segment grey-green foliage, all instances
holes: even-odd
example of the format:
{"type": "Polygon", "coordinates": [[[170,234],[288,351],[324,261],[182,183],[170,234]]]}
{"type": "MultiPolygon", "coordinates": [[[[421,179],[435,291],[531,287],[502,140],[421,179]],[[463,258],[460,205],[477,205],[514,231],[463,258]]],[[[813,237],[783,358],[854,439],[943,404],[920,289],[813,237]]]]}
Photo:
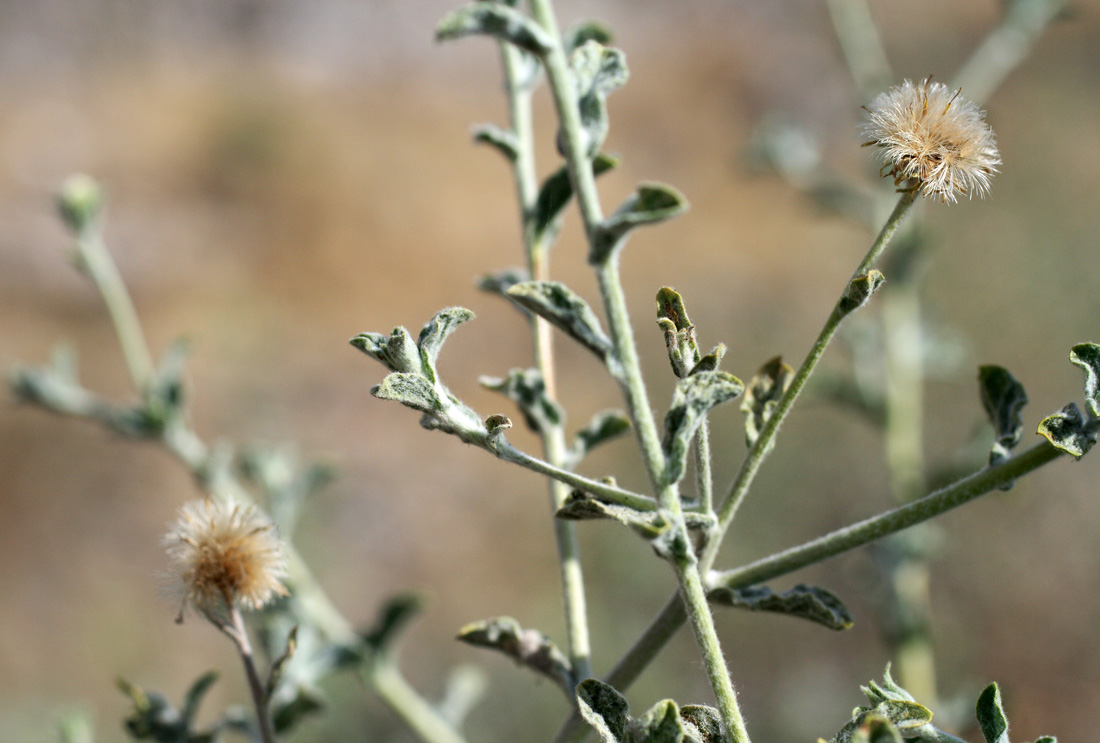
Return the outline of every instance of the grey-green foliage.
{"type": "Polygon", "coordinates": [[[760,433],[774,412],[780,400],[790,386],[794,373],[793,368],[784,363],[779,355],[764,364],[752,378],[746,388],[740,409],[746,416],[745,425],[747,446],[751,447],[756,441],[760,433]]]}
{"type": "Polygon", "coordinates": [[[664,434],[662,445],[666,457],[664,479],[669,484],[678,482],[684,475],[689,448],[693,437],[709,411],[720,404],[736,398],[744,389],[743,383],[733,375],[723,371],[707,371],[687,376],[677,383],[670,407],[665,417],[664,434]]]}
{"type": "Polygon", "coordinates": [[[840,598],[825,588],[798,584],[788,590],[778,593],[766,586],[760,585],[742,588],[715,587],[708,591],[708,600],[715,604],[754,611],[763,611],[783,614],[808,620],[834,630],[846,630],[854,624],[851,614],[840,598]]]}
{"type": "Polygon", "coordinates": [[[576,683],[569,660],[548,636],[535,629],[521,627],[517,621],[510,617],[499,617],[467,624],[458,631],[457,639],[473,646],[494,649],[512,658],[515,662],[549,678],[561,687],[567,696],[571,697],[576,683]]]}
{"type": "MultiPolygon", "coordinates": [[[[531,237],[534,244],[545,243],[556,235],[560,226],[562,212],[573,197],[573,187],[566,167],[564,165],[545,179],[540,188],[528,227],[531,231],[531,237]]],[[[595,155],[592,160],[593,175],[599,176],[616,167],[619,163],[618,157],[601,152],[595,155]]]]}
{"type": "Polygon", "coordinates": [[[625,84],[629,74],[623,53],[617,49],[605,46],[592,37],[571,52],[570,64],[576,89],[580,118],[584,140],[584,154],[590,159],[596,157],[606,137],[609,127],[606,99],[611,92],[625,84]]]}
{"type": "Polygon", "coordinates": [[[1071,350],[1070,361],[1084,370],[1085,374],[1085,393],[1086,405],[1093,417],[1100,417],[1100,345],[1093,343],[1083,343],[1074,346],[1071,350]]]}
{"type": "Polygon", "coordinates": [[[554,40],[544,29],[527,16],[504,4],[496,2],[476,2],[448,14],[436,27],[436,39],[449,40],[471,35],[487,35],[508,42],[539,57],[553,49],[554,40]]]}
{"type": "Polygon", "coordinates": [[[979,381],[982,403],[993,427],[995,439],[989,457],[989,465],[995,465],[1007,458],[1022,436],[1023,426],[1021,415],[1022,408],[1028,403],[1028,397],[1023,387],[1006,368],[994,365],[984,365],[979,368],[979,381]]]}
{"type": "Polygon", "coordinates": [[[134,740],[150,740],[159,743],[211,743],[219,738],[220,732],[227,727],[239,727],[239,721],[224,718],[208,728],[200,729],[195,727],[195,720],[201,701],[218,677],[216,672],[211,671],[200,676],[187,691],[182,705],[178,709],[157,692],[148,692],[123,679],[118,680],[118,688],[130,698],[133,708],[123,724],[127,732],[134,740]]]}
{"type": "MultiPolygon", "coordinates": [[[[559,519],[578,520],[612,519],[630,527],[643,538],[652,541],[667,533],[671,527],[667,514],[657,509],[645,511],[630,507],[602,502],[579,491],[573,491],[554,515],[559,519]]],[[[707,530],[714,526],[715,520],[712,515],[693,511],[684,512],[685,526],[690,530],[707,530]]]]}
{"type": "Polygon", "coordinates": [[[1038,433],[1048,439],[1052,445],[1078,459],[1088,452],[1096,442],[1096,433],[1089,425],[1076,403],[1070,402],[1060,411],[1049,416],[1041,421],[1038,428],[1038,433]]]}
{"type": "Polygon", "coordinates": [[[537,432],[545,432],[554,427],[562,425],[564,418],[564,412],[559,404],[549,398],[544,381],[540,371],[533,369],[512,369],[505,378],[482,377],[479,382],[486,388],[503,394],[515,403],[523,414],[528,427],[537,432]]]}
{"type": "Polygon", "coordinates": [[[507,289],[506,294],[521,307],[543,318],[609,364],[613,364],[612,344],[595,313],[584,299],[560,282],[548,281],[529,281],[516,284],[507,289]]]}
{"type": "Polygon", "coordinates": [[[885,281],[884,275],[878,269],[872,269],[867,273],[853,278],[849,283],[839,303],[838,308],[842,315],[847,315],[866,304],[885,281]]]}
{"type": "Polygon", "coordinates": [[[631,717],[626,699],[611,686],[596,679],[586,679],[577,686],[576,697],[582,716],[596,731],[603,743],[720,743],[723,739],[720,719],[717,711],[710,707],[699,705],[688,705],[681,708],[671,699],[659,701],[639,718],[631,717]]]}
{"type": "Polygon", "coordinates": [[[682,214],[689,207],[686,198],[676,189],[661,183],[645,183],[638,186],[634,194],[628,197],[618,208],[595,227],[591,239],[589,262],[596,266],[606,262],[623,243],[628,233],[638,227],[657,223],[682,214]]]}

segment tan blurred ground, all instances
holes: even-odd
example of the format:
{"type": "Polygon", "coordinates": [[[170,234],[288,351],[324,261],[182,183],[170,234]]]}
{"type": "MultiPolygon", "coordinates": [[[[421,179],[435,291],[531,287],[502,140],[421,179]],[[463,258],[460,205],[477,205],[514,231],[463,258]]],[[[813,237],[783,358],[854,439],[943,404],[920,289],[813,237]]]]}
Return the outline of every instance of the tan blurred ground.
{"type": "MultiPolygon", "coordinates": [[[[51,192],[69,171],[87,171],[103,181],[110,198],[107,237],[158,351],[181,334],[195,341],[189,372],[195,426],[208,440],[294,442],[304,454],[339,460],[342,477],[315,500],[298,541],[342,609],[365,625],[388,593],[413,587],[433,599],[404,656],[411,678],[431,692],[456,662],[481,662],[492,674],[490,697],[471,720],[470,740],[548,739],[566,710],[559,693],[500,660],[449,640],[468,621],[505,613],[560,637],[552,540],[542,483],[419,425],[411,412],[369,397],[383,370],[345,344],[356,332],[419,326],[441,307],[461,303],[480,315],[449,342],[442,365],[452,388],[485,415],[508,407],[476,386],[476,378],[527,363],[526,329],[518,315],[473,288],[474,276],[521,262],[510,181],[497,155],[468,143],[471,123],[504,120],[494,48],[483,40],[433,47],[429,32],[444,3],[239,3],[200,12],[167,3],[143,12],[107,1],[0,11],[0,366],[45,360],[57,339],[76,345],[85,384],[115,397],[129,394],[111,330],[94,294],[65,263],[66,236],[52,215],[51,192]]],[[[617,28],[632,69],[632,82],[612,97],[610,149],[623,155],[623,167],[602,182],[606,210],[642,179],[669,181],[693,202],[689,215],[636,237],[624,267],[653,400],[663,406],[670,386],[650,302],[661,284],[683,292],[705,344],[727,343],[726,368],[745,378],[774,353],[800,359],[869,239],[862,227],[819,211],[776,178],[747,175],[743,154],[754,125],[773,110],[815,126],[836,168],[860,176],[867,167],[854,130],[860,106],[818,3],[603,2],[593,11],[617,28]]],[[[174,608],[157,599],[160,532],[179,504],[197,492],[165,452],[7,402],[0,417],[0,740],[51,741],[51,716],[63,705],[82,704],[94,713],[101,741],[123,740],[118,675],[178,698],[189,681],[210,667],[225,671],[210,707],[241,698],[238,672],[224,640],[200,623],[172,624],[174,608]]],[[[929,388],[929,456],[945,461],[982,421],[972,371],[978,363],[1006,364],[1030,390],[1027,426],[1080,394],[1080,372],[1064,360],[1072,343],[1099,339],[1100,64],[1096,5],[1081,2],[987,104],[1006,161],[989,200],[925,210],[939,253],[926,281],[930,315],[968,339],[970,352],[962,374],[929,388]]],[[[1079,463],[1063,462],[941,521],[950,538],[933,574],[943,690],[970,698],[990,679],[1001,682],[1016,736],[1088,740],[1100,702],[1098,465],[1095,454],[1079,463]]],[[[832,734],[887,659],[865,596],[867,558],[854,554],[791,578],[821,581],[850,601],[858,624],[843,636],[769,616],[721,616],[719,629],[757,739],[798,741],[832,734]]],[[[795,413],[733,536],[728,560],[753,558],[882,509],[888,503],[880,447],[867,427],[849,416],[813,405],[795,413]]],[[[608,524],[582,524],[598,670],[606,670],[663,601],[672,582],[644,544],[608,524]]],[[[994,2],[873,3],[898,75],[947,79],[994,21],[994,2]]],[[[293,740],[410,740],[400,725],[349,678],[332,688],[340,709],[331,724],[306,724],[293,740]]],[[[709,693],[689,639],[675,642],[629,696],[638,709],[663,696],[706,702],[709,693]]],[[[586,355],[562,343],[562,384],[574,423],[615,402],[615,391],[586,355]]],[[[594,300],[572,214],[554,258],[557,276],[594,300]]],[[[645,486],[629,444],[619,443],[587,464],[587,472],[645,486]]],[[[742,450],[739,417],[731,406],[717,421],[720,483],[734,472],[742,450]]],[[[543,126],[539,140],[544,172],[551,167],[553,131],[543,126]]]]}

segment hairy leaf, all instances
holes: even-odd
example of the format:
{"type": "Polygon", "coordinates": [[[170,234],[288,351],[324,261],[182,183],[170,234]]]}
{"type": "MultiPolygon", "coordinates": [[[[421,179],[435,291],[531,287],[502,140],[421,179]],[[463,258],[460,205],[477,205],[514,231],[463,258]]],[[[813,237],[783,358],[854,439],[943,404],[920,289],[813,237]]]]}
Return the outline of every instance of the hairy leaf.
{"type": "Polygon", "coordinates": [[[674,700],[666,699],[658,702],[654,705],[640,718],[635,722],[634,740],[644,741],[644,743],[682,743],[686,731],[678,707],[674,700]]]}
{"type": "Polygon", "coordinates": [[[514,285],[507,292],[508,296],[524,308],[542,317],[591,351],[606,362],[611,354],[612,343],[604,332],[596,315],[582,298],[563,284],[550,281],[530,281],[514,285]]]}
{"type": "Polygon", "coordinates": [[[1078,459],[1088,452],[1096,442],[1096,434],[1089,429],[1081,412],[1075,403],[1070,402],[1059,412],[1049,416],[1040,422],[1037,432],[1046,438],[1057,448],[1070,454],[1078,459]]]}
{"type": "Polygon", "coordinates": [[[564,416],[561,406],[547,396],[545,383],[541,374],[537,369],[512,369],[505,378],[482,377],[479,381],[483,387],[503,394],[513,401],[524,415],[526,424],[534,431],[539,432],[547,431],[563,422],[564,416]]]}
{"type": "Polygon", "coordinates": [[[1020,415],[1022,408],[1028,403],[1028,397],[1022,385],[1003,367],[992,365],[984,365],[979,368],[979,380],[982,404],[994,428],[995,440],[990,453],[989,462],[991,466],[1007,458],[1022,436],[1023,425],[1020,415]]]}
{"type": "Polygon", "coordinates": [[[513,162],[518,158],[519,148],[518,141],[514,133],[493,124],[483,124],[473,128],[472,135],[475,142],[489,145],[502,154],[509,162],[513,162]]]}
{"type": "Polygon", "coordinates": [[[853,278],[847,287],[839,303],[839,309],[843,315],[847,315],[866,304],[885,281],[884,275],[878,269],[872,269],[866,274],[853,278]]]}
{"type": "Polygon", "coordinates": [[[766,586],[757,586],[735,589],[720,587],[708,590],[708,599],[713,603],[749,610],[775,612],[809,620],[834,630],[844,630],[850,628],[854,622],[848,609],[836,595],[824,588],[799,584],[788,590],[778,594],[766,586]]]}
{"type": "Polygon", "coordinates": [[[794,370],[782,361],[781,356],[776,356],[761,367],[747,385],[740,409],[746,416],[745,424],[747,445],[751,448],[793,380],[794,370]]]}
{"type": "Polygon", "coordinates": [[[740,380],[727,372],[711,371],[689,376],[679,381],[674,393],[672,403],[665,417],[664,435],[662,446],[666,457],[665,480],[669,484],[677,482],[683,477],[691,440],[705,416],[713,407],[733,399],[743,391],[744,386],[740,380]]]}
{"type": "Polygon", "coordinates": [[[1093,343],[1083,343],[1074,346],[1071,350],[1070,361],[1084,370],[1086,375],[1085,390],[1086,404],[1093,416],[1100,417],[1100,345],[1093,343]]]}
{"type": "Polygon", "coordinates": [[[629,722],[629,706],[625,697],[612,687],[596,679],[587,679],[580,682],[576,689],[577,702],[582,716],[597,732],[603,743],[623,743],[629,722]]]}
{"type": "Polygon", "coordinates": [[[620,410],[607,410],[596,413],[586,427],[576,433],[569,454],[569,461],[574,465],[583,459],[586,454],[598,446],[626,434],[631,428],[631,420],[620,410]]]}
{"type": "Polygon", "coordinates": [[[656,183],[646,183],[638,186],[635,193],[624,201],[617,210],[607,217],[595,228],[589,258],[589,262],[595,265],[605,262],[622,243],[628,233],[638,227],[664,221],[685,212],[688,207],[686,199],[680,192],[667,185],[656,183]]]}
{"type": "MultiPolygon", "coordinates": [[[[530,227],[535,242],[541,242],[549,235],[555,234],[559,225],[561,214],[573,195],[573,189],[567,168],[563,166],[544,181],[540,189],[534,208],[530,227]]],[[[592,159],[593,174],[598,176],[616,167],[619,163],[618,157],[600,152],[592,159]]]]}
{"type": "Polygon", "coordinates": [[[510,43],[537,56],[543,56],[553,48],[553,38],[533,20],[512,8],[497,2],[475,2],[448,14],[436,27],[436,38],[441,41],[455,39],[471,35],[488,35],[510,43]]]}
{"type": "Polygon", "coordinates": [[[626,66],[625,57],[620,50],[604,46],[597,41],[589,39],[574,50],[570,56],[570,63],[576,87],[579,112],[584,140],[582,154],[593,159],[600,150],[606,137],[609,126],[606,98],[611,92],[625,84],[629,74],[626,66]]]}
{"type": "Polygon", "coordinates": [[[662,287],[657,294],[657,323],[664,333],[669,358],[674,374],[679,378],[686,377],[700,360],[700,354],[694,326],[691,322],[680,294],[669,287],[662,287]]]}
{"type": "Polygon", "coordinates": [[[685,740],[689,743],[723,743],[725,739],[720,716],[715,708],[702,705],[685,705],[680,709],[681,717],[685,724],[685,740]]]}
{"type": "Polygon", "coordinates": [[[403,373],[391,373],[385,377],[381,383],[372,387],[371,394],[380,399],[394,400],[409,407],[431,415],[435,415],[443,410],[444,404],[436,389],[427,378],[419,374],[403,373]]]}
{"type": "Polygon", "coordinates": [[[991,683],[981,693],[976,705],[976,716],[983,735],[987,743],[1009,743],[1008,730],[1009,724],[1003,709],[999,689],[996,683],[991,683]]]}
{"type": "Polygon", "coordinates": [[[549,678],[562,687],[568,696],[572,696],[574,684],[571,666],[568,659],[547,636],[538,630],[522,628],[516,620],[510,617],[498,617],[469,624],[459,630],[457,639],[473,646],[494,649],[514,659],[517,663],[549,678]]]}
{"type": "Polygon", "coordinates": [[[421,362],[418,348],[405,327],[396,327],[389,336],[378,333],[362,333],[352,338],[350,342],[353,346],[382,363],[392,372],[419,373],[421,369],[421,362]]]}
{"type": "Polygon", "coordinates": [[[421,330],[417,343],[422,361],[423,372],[431,382],[437,381],[436,370],[436,360],[443,344],[449,336],[459,326],[475,317],[473,311],[460,307],[451,307],[439,311],[421,330]]]}

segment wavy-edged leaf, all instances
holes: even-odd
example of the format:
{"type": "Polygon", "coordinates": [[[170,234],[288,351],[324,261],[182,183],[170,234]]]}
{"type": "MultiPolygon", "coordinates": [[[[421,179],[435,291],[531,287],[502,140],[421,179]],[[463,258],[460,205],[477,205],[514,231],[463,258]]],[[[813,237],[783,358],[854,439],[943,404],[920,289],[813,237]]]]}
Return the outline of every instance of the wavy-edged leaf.
{"type": "Polygon", "coordinates": [[[389,650],[400,633],[409,623],[412,619],[422,611],[423,598],[416,594],[407,593],[393,596],[389,598],[379,611],[374,626],[362,636],[364,643],[376,653],[383,653],[389,650]]]}
{"type": "Polygon", "coordinates": [[[672,403],[665,417],[662,446],[666,458],[665,481],[670,484],[677,482],[683,477],[691,440],[707,413],[714,407],[737,397],[744,389],[743,383],[733,375],[722,371],[709,371],[689,376],[679,381],[674,392],[672,403]]]}
{"type": "Polygon", "coordinates": [[[1096,443],[1096,434],[1089,429],[1081,412],[1077,405],[1071,402],[1059,412],[1047,417],[1040,422],[1037,433],[1045,437],[1055,447],[1079,459],[1096,443]]]}
{"type": "Polygon", "coordinates": [[[583,145],[584,153],[588,158],[593,158],[599,152],[606,137],[609,126],[606,98],[612,91],[624,85],[629,75],[624,54],[618,49],[607,47],[595,40],[589,39],[575,49],[569,57],[578,96],[578,105],[584,139],[583,145]]]}
{"type": "MultiPolygon", "coordinates": [[[[556,512],[555,517],[567,520],[589,520],[612,519],[630,527],[645,539],[652,540],[667,532],[670,526],[670,522],[664,513],[656,509],[655,501],[649,509],[634,508],[624,505],[608,503],[575,490],[556,512]]],[[[686,527],[690,530],[714,528],[715,523],[714,516],[694,511],[685,511],[683,515],[686,527]]]]}
{"type": "Polygon", "coordinates": [[[635,723],[634,739],[650,743],[682,743],[685,735],[685,727],[678,706],[673,699],[665,699],[656,703],[640,718],[635,723]]]}
{"type": "Polygon", "coordinates": [[[605,361],[610,357],[612,346],[611,341],[604,332],[597,317],[585,300],[561,283],[550,281],[529,281],[514,285],[507,290],[507,295],[523,308],[542,317],[605,361]]]}
{"type": "Polygon", "coordinates": [[[457,639],[473,646],[494,649],[512,658],[517,663],[551,679],[560,686],[568,696],[572,696],[574,685],[571,666],[568,659],[546,635],[535,629],[525,629],[512,617],[498,617],[467,624],[458,631],[457,639]]]}
{"type": "Polygon", "coordinates": [[[723,730],[720,715],[715,708],[703,705],[685,705],[680,710],[681,717],[685,724],[685,741],[692,743],[724,743],[723,730]]]}
{"type": "MultiPolygon", "coordinates": [[[[573,189],[567,168],[563,166],[544,181],[538,194],[531,219],[530,227],[535,243],[543,242],[550,235],[555,234],[560,223],[560,215],[573,196],[573,189]]],[[[620,161],[618,157],[600,152],[592,159],[593,174],[598,176],[618,166],[620,161]]]]}
{"type": "Polygon", "coordinates": [[[505,378],[483,377],[479,380],[481,385],[487,389],[501,393],[513,401],[523,414],[527,424],[533,431],[544,432],[563,423],[564,413],[560,405],[548,397],[544,380],[538,369],[512,369],[505,378]]]}
{"type": "Polygon", "coordinates": [[[1084,343],[1073,346],[1069,359],[1074,364],[1082,368],[1085,372],[1086,377],[1085,386],[1085,394],[1086,404],[1093,416],[1100,417],[1100,345],[1093,343],[1084,343]]]}
{"type": "Polygon", "coordinates": [[[717,370],[727,350],[725,344],[719,343],[707,354],[702,356],[691,369],[688,374],[692,375],[717,370]]]}
{"type": "Polygon", "coordinates": [[[679,378],[687,377],[701,357],[696,337],[695,327],[691,321],[681,295],[669,287],[662,287],[656,295],[657,311],[657,323],[664,333],[667,351],[674,374],[679,378]]]}
{"type": "Polygon", "coordinates": [[[680,192],[668,185],[657,183],[643,183],[638,186],[634,194],[629,197],[594,229],[593,234],[589,262],[595,265],[605,262],[622,243],[628,233],[638,227],[658,223],[676,216],[686,211],[688,207],[687,200],[680,192]]]}
{"type": "Polygon", "coordinates": [[[746,441],[749,448],[753,445],[793,380],[794,370],[782,361],[782,356],[777,356],[763,364],[747,385],[740,409],[745,414],[746,441]]]}
{"type": "Polygon", "coordinates": [[[381,383],[371,388],[371,394],[380,399],[392,400],[430,415],[436,415],[444,409],[444,404],[438,394],[436,389],[427,378],[419,374],[405,373],[391,373],[385,377],[381,383]]]}
{"type": "Polygon", "coordinates": [[[578,463],[592,450],[600,445],[622,436],[628,432],[632,425],[630,420],[621,410],[607,410],[596,413],[588,424],[575,434],[569,454],[569,461],[574,466],[578,463]]]}
{"type": "Polygon", "coordinates": [[[999,688],[996,683],[991,683],[981,692],[976,705],[976,717],[983,736],[987,743],[1009,743],[1008,729],[1009,724],[1003,709],[999,688]]]}
{"type": "Polygon", "coordinates": [[[777,593],[766,586],[754,586],[735,589],[720,587],[708,591],[708,599],[713,603],[742,609],[780,613],[808,620],[834,630],[846,630],[854,624],[851,614],[839,597],[824,588],[799,584],[786,591],[777,593]]]}
{"type": "Polygon", "coordinates": [[[554,46],[552,37],[532,19],[512,8],[498,2],[476,2],[447,14],[436,28],[436,39],[441,41],[450,40],[472,35],[487,35],[512,44],[524,50],[541,57],[550,51],[554,46]]]}
{"type": "Polygon", "coordinates": [[[589,41],[597,42],[603,45],[607,45],[613,41],[613,34],[609,26],[601,22],[593,20],[584,20],[566,29],[562,34],[563,46],[567,54],[572,54],[574,50],[589,41]]]}
{"type": "Polygon", "coordinates": [[[576,689],[576,696],[581,716],[597,731],[602,743],[624,743],[629,721],[629,705],[624,696],[611,686],[596,679],[589,678],[580,682],[576,689]]]}
{"type": "Polygon", "coordinates": [[[510,162],[514,162],[519,156],[519,144],[515,134],[494,124],[482,124],[475,127],[472,131],[472,138],[477,143],[489,145],[503,155],[510,162]]]}
{"type": "Polygon", "coordinates": [[[361,333],[350,340],[351,345],[380,362],[392,372],[417,373],[421,372],[421,361],[417,346],[406,328],[399,326],[394,329],[389,336],[379,333],[361,333]]]}
{"type": "Polygon", "coordinates": [[[436,360],[443,344],[449,336],[459,326],[475,317],[474,313],[466,308],[458,307],[452,307],[441,310],[424,326],[420,332],[417,343],[422,361],[423,373],[433,382],[437,381],[436,372],[436,360]]]}
{"type": "Polygon", "coordinates": [[[884,679],[881,685],[872,679],[867,686],[860,686],[861,690],[873,706],[877,705],[885,701],[898,701],[915,702],[914,697],[906,690],[896,683],[891,674],[891,664],[887,663],[884,672],[884,679]]]}
{"type": "Polygon", "coordinates": [[[1022,384],[1004,367],[993,365],[984,365],[979,368],[979,381],[982,404],[994,429],[995,440],[992,446],[989,459],[990,466],[995,465],[1007,458],[1022,436],[1023,426],[1021,418],[1021,411],[1028,401],[1028,396],[1022,384]]]}
{"type": "Polygon", "coordinates": [[[507,298],[507,290],[517,284],[530,280],[530,273],[524,268],[512,267],[514,268],[505,269],[495,274],[484,274],[477,281],[477,287],[482,291],[507,298]]]}

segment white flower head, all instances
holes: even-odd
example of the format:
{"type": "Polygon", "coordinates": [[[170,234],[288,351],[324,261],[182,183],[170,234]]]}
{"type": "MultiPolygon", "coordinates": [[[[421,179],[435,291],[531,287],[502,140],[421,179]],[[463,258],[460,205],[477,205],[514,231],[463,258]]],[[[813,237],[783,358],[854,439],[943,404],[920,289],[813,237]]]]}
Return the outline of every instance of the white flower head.
{"type": "Polygon", "coordinates": [[[909,181],[926,196],[954,203],[959,195],[971,196],[975,193],[983,197],[988,193],[991,179],[1001,162],[992,130],[984,120],[984,113],[973,103],[940,83],[933,83],[929,77],[916,84],[908,80],[877,96],[868,108],[869,119],[861,129],[868,140],[865,144],[880,147],[886,175],[893,175],[896,185],[909,181]]]}
{"type": "Polygon", "coordinates": [[[239,604],[252,609],[259,609],[277,596],[288,595],[282,582],[287,576],[285,548],[272,523],[254,506],[244,506],[236,502],[206,499],[185,504],[162,541],[168,552],[173,590],[181,602],[180,622],[184,607],[189,605],[208,616],[230,606],[239,604]]]}

